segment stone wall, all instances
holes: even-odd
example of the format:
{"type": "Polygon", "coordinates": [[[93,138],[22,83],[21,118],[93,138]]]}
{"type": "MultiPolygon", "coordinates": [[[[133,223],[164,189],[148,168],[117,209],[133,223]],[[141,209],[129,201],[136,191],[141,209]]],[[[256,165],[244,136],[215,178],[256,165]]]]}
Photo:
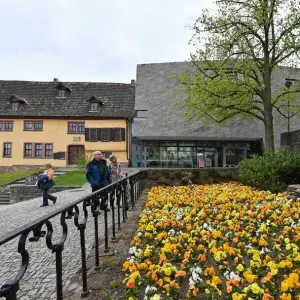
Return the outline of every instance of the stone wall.
{"type": "Polygon", "coordinates": [[[15,165],[13,166],[0,166],[0,174],[7,173],[23,171],[25,171],[33,169],[39,169],[44,165],[15,165]]]}
{"type": "Polygon", "coordinates": [[[208,184],[225,182],[237,180],[238,178],[238,168],[203,168],[199,169],[149,169],[149,186],[158,185],[176,186],[181,185],[187,185],[190,181],[194,184],[208,184]]]}
{"type": "MultiPolygon", "coordinates": [[[[37,186],[33,185],[16,184],[9,187],[10,191],[10,204],[16,203],[22,201],[28,200],[34,198],[42,196],[42,191],[37,189],[37,186]]],[[[80,188],[80,186],[55,186],[50,189],[51,194],[65,190],[71,189],[80,188]]]]}

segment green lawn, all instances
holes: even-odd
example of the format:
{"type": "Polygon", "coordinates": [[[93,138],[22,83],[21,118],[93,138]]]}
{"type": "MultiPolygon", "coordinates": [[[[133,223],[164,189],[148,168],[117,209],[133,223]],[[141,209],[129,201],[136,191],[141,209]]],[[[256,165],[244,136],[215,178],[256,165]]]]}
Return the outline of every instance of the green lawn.
{"type": "Polygon", "coordinates": [[[0,174],[0,185],[4,185],[10,182],[24,177],[28,175],[34,174],[35,173],[43,171],[40,169],[30,169],[32,170],[23,171],[8,173],[0,174]]]}
{"type": "Polygon", "coordinates": [[[87,182],[84,171],[70,171],[72,172],[67,172],[60,176],[54,179],[56,185],[63,186],[81,186],[87,182]]]}

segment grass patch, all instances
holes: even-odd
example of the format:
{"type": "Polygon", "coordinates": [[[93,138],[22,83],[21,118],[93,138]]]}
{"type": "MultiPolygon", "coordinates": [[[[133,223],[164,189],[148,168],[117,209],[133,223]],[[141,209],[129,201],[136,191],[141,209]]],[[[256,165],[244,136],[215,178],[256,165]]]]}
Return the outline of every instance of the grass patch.
{"type": "Polygon", "coordinates": [[[70,171],[72,172],[67,172],[60,176],[54,179],[56,185],[61,186],[81,186],[87,182],[85,175],[85,172],[81,171],[70,171]]]}
{"type": "Polygon", "coordinates": [[[4,185],[15,180],[20,179],[24,177],[35,173],[43,171],[40,169],[30,169],[32,170],[23,171],[8,173],[0,174],[0,185],[4,185]]]}

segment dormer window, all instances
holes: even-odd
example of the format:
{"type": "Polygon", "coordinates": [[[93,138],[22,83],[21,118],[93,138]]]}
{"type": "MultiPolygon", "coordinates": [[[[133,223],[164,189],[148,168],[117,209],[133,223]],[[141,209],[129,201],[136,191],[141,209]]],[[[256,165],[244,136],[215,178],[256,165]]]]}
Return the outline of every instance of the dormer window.
{"type": "Polygon", "coordinates": [[[94,96],[92,96],[92,97],[88,99],[89,105],[89,112],[98,112],[100,108],[100,105],[103,105],[103,102],[94,96]]]}
{"type": "Polygon", "coordinates": [[[19,110],[19,102],[12,102],[11,105],[11,110],[15,112],[19,110]]]}
{"type": "Polygon", "coordinates": [[[62,89],[58,91],[58,97],[61,98],[65,98],[66,96],[66,91],[63,89],[62,89]]]}
{"type": "Polygon", "coordinates": [[[99,111],[99,103],[93,102],[95,103],[90,103],[90,111],[99,111]]]}
{"type": "Polygon", "coordinates": [[[15,95],[11,95],[8,100],[10,103],[10,109],[14,112],[20,111],[18,110],[20,109],[22,105],[27,104],[29,103],[23,98],[15,95]]]}
{"type": "Polygon", "coordinates": [[[64,98],[66,97],[68,93],[72,92],[71,88],[69,87],[65,84],[61,82],[59,82],[56,86],[55,88],[58,90],[58,96],[56,97],[60,98],[64,98]]]}

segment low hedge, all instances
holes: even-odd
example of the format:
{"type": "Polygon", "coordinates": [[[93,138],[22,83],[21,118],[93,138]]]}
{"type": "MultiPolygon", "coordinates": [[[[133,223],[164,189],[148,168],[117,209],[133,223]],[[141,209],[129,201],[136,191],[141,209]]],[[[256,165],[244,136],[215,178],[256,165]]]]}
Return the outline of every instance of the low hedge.
{"type": "Polygon", "coordinates": [[[244,184],[264,190],[269,190],[274,193],[282,191],[290,184],[300,183],[300,153],[292,151],[286,148],[280,148],[278,152],[271,151],[267,151],[262,155],[253,155],[251,159],[246,159],[241,161],[239,167],[239,181],[244,184]]]}

